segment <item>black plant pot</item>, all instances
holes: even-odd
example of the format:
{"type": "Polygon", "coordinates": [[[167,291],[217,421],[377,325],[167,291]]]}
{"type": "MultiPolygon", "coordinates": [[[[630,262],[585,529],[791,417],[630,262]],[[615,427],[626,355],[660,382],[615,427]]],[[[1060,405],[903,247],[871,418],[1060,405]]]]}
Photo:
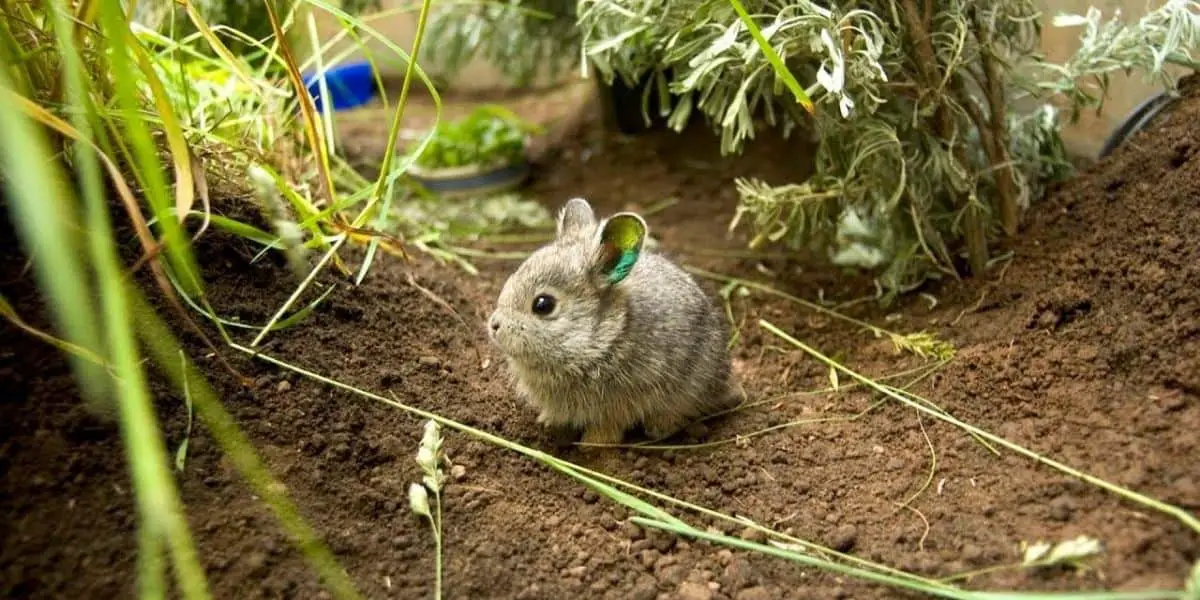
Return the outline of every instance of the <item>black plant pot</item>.
{"type": "MultiPolygon", "coordinates": [[[[611,85],[606,84],[597,76],[596,81],[606,127],[627,135],[632,135],[668,128],[668,119],[660,115],[662,108],[655,80],[655,73],[652,71],[645,74],[630,87],[621,77],[615,77],[611,85]],[[648,125],[643,112],[643,99],[647,102],[645,114],[651,118],[648,125]]],[[[665,75],[669,80],[671,72],[667,71],[665,75]]]]}
{"type": "Polygon", "coordinates": [[[1140,131],[1157,115],[1165,108],[1180,98],[1177,94],[1165,91],[1147,99],[1134,108],[1125,119],[1110,135],[1106,140],[1099,154],[1100,158],[1107,157],[1118,147],[1127,140],[1140,131]]]}

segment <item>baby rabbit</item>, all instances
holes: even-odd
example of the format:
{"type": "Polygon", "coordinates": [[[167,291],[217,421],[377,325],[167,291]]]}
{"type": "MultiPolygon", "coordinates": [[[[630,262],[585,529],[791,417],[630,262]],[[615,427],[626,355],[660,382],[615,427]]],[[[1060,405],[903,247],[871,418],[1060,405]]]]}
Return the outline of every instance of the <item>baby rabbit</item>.
{"type": "Polygon", "coordinates": [[[726,318],[688,273],[661,255],[643,248],[648,226],[640,216],[625,211],[599,223],[586,199],[570,199],[558,216],[556,240],[534,252],[506,281],[489,321],[490,336],[506,358],[516,388],[540,413],[536,421],[546,426],[583,429],[582,442],[590,444],[620,444],[627,430],[640,423],[649,437],[659,439],[675,433],[695,419],[734,406],[740,399],[732,385],[726,318]]]}

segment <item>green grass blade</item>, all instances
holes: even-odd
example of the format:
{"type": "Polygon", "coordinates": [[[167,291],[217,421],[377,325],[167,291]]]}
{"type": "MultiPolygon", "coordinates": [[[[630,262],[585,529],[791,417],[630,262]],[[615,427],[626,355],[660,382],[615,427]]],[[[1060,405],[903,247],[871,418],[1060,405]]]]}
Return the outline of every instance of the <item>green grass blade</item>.
{"type": "MultiPolygon", "coordinates": [[[[10,215],[26,253],[33,259],[34,275],[47,301],[56,329],[67,342],[100,356],[108,355],[100,342],[101,334],[90,304],[89,276],[82,260],[79,236],[73,231],[81,225],[75,206],[66,201],[70,194],[63,175],[47,157],[53,156],[44,139],[16,102],[18,97],[10,84],[8,68],[0,72],[0,144],[7,148],[22,148],[21,152],[0,152],[0,165],[7,176],[10,215]]],[[[111,407],[111,380],[101,367],[69,353],[67,359],[78,379],[82,396],[97,407],[111,407]]]]}
{"type": "Polygon", "coordinates": [[[929,596],[962,600],[1170,600],[1183,598],[1181,592],[1168,590],[1128,592],[1088,592],[1054,593],[980,592],[929,585],[910,579],[900,578],[830,562],[775,546],[758,543],[720,534],[717,534],[634,516],[632,520],[642,526],[665,530],[680,535],[744,550],[754,551],[863,580],[922,593],[929,596]]]}
{"type": "Polygon", "coordinates": [[[102,2],[99,8],[101,27],[108,45],[107,52],[119,118],[123,133],[121,140],[128,145],[131,152],[130,159],[142,185],[142,192],[151,207],[161,233],[160,241],[165,245],[164,255],[191,296],[201,296],[202,288],[198,267],[181,224],[182,215],[176,215],[164,169],[143,114],[143,103],[138,90],[137,82],[142,79],[140,70],[134,66],[131,43],[137,43],[119,2],[102,2]]]}
{"type": "Polygon", "coordinates": [[[182,388],[188,381],[194,409],[208,430],[257,495],[264,499],[308,561],[314,565],[326,586],[339,598],[356,598],[360,597],[349,577],[325,544],[301,516],[298,507],[286,496],[284,486],[276,481],[254,451],[249,439],[241,432],[233,418],[221,404],[215,392],[194,365],[186,359],[180,360],[178,353],[179,343],[172,332],[141,296],[133,296],[133,312],[137,317],[141,339],[155,363],[177,387],[182,388]]]}
{"type": "Polygon", "coordinates": [[[796,100],[809,114],[813,114],[815,109],[811,100],[807,94],[784,63],[779,55],[765,38],[757,25],[739,0],[728,0],[737,13],[739,18],[749,31],[768,61],[772,66],[776,74],[793,94],[796,100]]]}

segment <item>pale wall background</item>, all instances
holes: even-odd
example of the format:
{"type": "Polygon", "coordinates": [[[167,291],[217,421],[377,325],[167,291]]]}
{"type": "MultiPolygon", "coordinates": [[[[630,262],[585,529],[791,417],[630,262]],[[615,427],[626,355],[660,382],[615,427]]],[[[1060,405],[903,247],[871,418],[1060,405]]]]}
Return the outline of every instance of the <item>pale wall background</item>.
{"type": "MultiPolygon", "coordinates": [[[[1082,116],[1080,122],[1064,131],[1065,140],[1071,151],[1085,155],[1093,155],[1099,150],[1108,134],[1139,103],[1160,90],[1151,83],[1146,83],[1140,74],[1129,76],[1118,74],[1113,76],[1113,84],[1103,113],[1098,117],[1091,111],[1082,116]]],[[[1128,20],[1138,19],[1151,7],[1161,6],[1162,0],[1040,0],[1047,23],[1043,31],[1042,48],[1050,60],[1060,62],[1070,56],[1078,46],[1079,28],[1056,28],[1049,25],[1049,19],[1061,12],[1084,14],[1089,6],[1100,8],[1107,19],[1118,8],[1128,20]]],[[[404,11],[370,18],[371,25],[402,48],[410,49],[416,30],[418,1],[410,0],[382,0],[383,11],[404,11]]],[[[447,82],[458,89],[478,91],[509,87],[494,67],[481,59],[476,59],[459,72],[448,78],[447,82]]],[[[326,41],[340,30],[336,21],[326,13],[316,16],[317,31],[326,41]]],[[[393,54],[377,41],[369,41],[368,48],[379,57],[393,54]]],[[[390,74],[401,74],[405,65],[394,60],[381,66],[390,74]]],[[[362,53],[356,51],[350,56],[361,57],[362,53]]]]}

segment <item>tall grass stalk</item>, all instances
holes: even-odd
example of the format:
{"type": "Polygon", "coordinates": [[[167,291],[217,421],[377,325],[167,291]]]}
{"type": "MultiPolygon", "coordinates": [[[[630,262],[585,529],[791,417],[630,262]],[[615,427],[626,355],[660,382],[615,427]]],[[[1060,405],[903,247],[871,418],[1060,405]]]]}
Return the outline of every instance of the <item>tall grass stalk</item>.
{"type": "MultiPolygon", "coordinates": [[[[0,144],[15,151],[0,153],[0,169],[5,173],[9,213],[33,267],[33,273],[61,340],[25,324],[5,300],[1,313],[22,328],[65,352],[86,400],[109,400],[117,417],[133,485],[138,517],[137,591],[141,598],[165,598],[170,588],[187,600],[209,598],[208,586],[186,519],[144,367],[154,362],[194,405],[204,424],[256,492],[264,499],[337,598],[358,598],[347,575],[255,453],[200,372],[190,364],[173,335],[120,262],[102,166],[146,253],[137,265],[148,264],[172,304],[179,300],[168,292],[177,291],[196,309],[211,313],[183,221],[194,214],[211,223],[204,176],[186,137],[189,132],[169,87],[161,61],[167,54],[149,52],[132,30],[119,2],[89,3],[73,15],[67,0],[57,0],[37,5],[0,3],[0,33],[8,41],[0,49],[6,68],[0,71],[0,144]],[[45,132],[65,142],[82,200],[74,193],[45,132]],[[147,220],[125,177],[134,179],[153,217],[147,220]],[[62,95],[41,106],[45,90],[62,90],[62,95]],[[175,573],[175,586],[164,578],[168,555],[175,573]],[[166,173],[158,151],[166,149],[173,172],[166,173]],[[147,348],[150,362],[140,356],[138,341],[147,348]],[[157,143],[151,130],[163,135],[165,149],[157,143]],[[197,199],[206,201],[199,212],[191,209],[197,199]],[[43,60],[57,52],[59,61],[43,60]]],[[[302,317],[307,307],[277,324],[288,325],[302,317]]],[[[237,60],[221,66],[224,73],[237,73],[237,60]]],[[[242,150],[227,138],[224,149],[242,150]]]]}
{"type": "MultiPolygon", "coordinates": [[[[99,297],[104,344],[88,348],[106,354],[113,369],[113,391],[131,471],[139,514],[138,586],[143,597],[159,598],[165,595],[161,554],[164,542],[170,551],[183,596],[190,599],[208,598],[208,591],[171,474],[136,347],[127,302],[120,285],[120,267],[112,240],[113,234],[99,183],[99,170],[92,147],[80,142],[74,146],[75,159],[79,161],[86,204],[83,221],[76,220],[75,196],[65,184],[66,176],[46,158],[54,156],[43,132],[36,127],[21,108],[6,69],[0,74],[4,103],[0,110],[0,131],[6,148],[22,148],[21,152],[0,153],[9,181],[12,216],[33,262],[48,303],[56,313],[86,315],[92,312],[91,298],[99,297]],[[83,225],[85,245],[73,243],[81,238],[70,230],[83,225]],[[94,276],[98,289],[85,289],[94,276]]],[[[63,58],[63,77],[69,100],[81,115],[75,118],[86,127],[90,113],[86,109],[86,88],[65,1],[54,4],[52,19],[63,58]]],[[[61,318],[58,325],[68,339],[81,339],[77,324],[61,318]]],[[[95,324],[81,328],[87,333],[95,324]]]]}
{"type": "MultiPolygon", "coordinates": [[[[392,168],[400,128],[413,78],[419,76],[433,95],[436,108],[435,124],[441,118],[442,104],[433,85],[414,58],[419,53],[431,0],[423,0],[411,53],[406,53],[390,42],[378,32],[338,8],[320,0],[305,0],[339,17],[349,26],[359,28],[379,39],[407,60],[407,65],[401,91],[392,121],[378,177],[366,201],[366,205],[350,223],[343,223],[340,215],[334,215],[333,224],[343,230],[317,265],[277,311],[254,339],[250,346],[257,346],[298,299],[329,260],[336,259],[338,252],[354,231],[358,230],[374,215],[373,211],[384,194],[431,140],[435,132],[431,129],[424,139],[410,155],[408,161],[396,169],[392,168]]],[[[327,157],[322,146],[319,123],[294,61],[287,52],[283,58],[288,64],[293,86],[304,98],[301,103],[305,131],[313,148],[318,150],[318,168],[328,173],[327,157]]],[[[331,206],[337,203],[335,192],[327,175],[323,180],[328,182],[328,201],[331,206]]],[[[361,282],[370,263],[368,259],[361,269],[356,281],[361,282]]],[[[373,246],[367,256],[374,258],[373,246]]]]}

